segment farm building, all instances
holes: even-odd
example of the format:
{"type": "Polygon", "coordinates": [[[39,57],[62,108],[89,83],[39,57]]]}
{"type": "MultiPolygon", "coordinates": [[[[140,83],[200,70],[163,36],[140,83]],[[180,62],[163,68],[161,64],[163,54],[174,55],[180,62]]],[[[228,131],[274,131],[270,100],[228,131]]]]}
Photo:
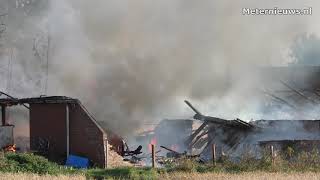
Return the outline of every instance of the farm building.
{"type": "Polygon", "coordinates": [[[315,149],[319,150],[320,144],[320,120],[257,120],[246,123],[240,120],[226,120],[210,117],[206,117],[204,124],[196,133],[192,135],[188,142],[191,148],[201,149],[204,157],[211,157],[211,144],[215,143],[217,150],[217,156],[221,156],[223,154],[227,154],[228,156],[236,158],[245,153],[250,153],[254,156],[259,157],[263,151],[267,150],[269,147],[273,146],[275,151],[281,152],[289,147],[294,149],[296,152],[309,151],[315,149]]]}
{"type": "MultiPolygon", "coordinates": [[[[41,154],[47,157],[51,160],[61,163],[65,161],[69,154],[86,157],[96,166],[101,167],[106,167],[108,163],[108,150],[107,146],[108,142],[117,149],[119,150],[123,149],[122,139],[116,135],[111,133],[106,133],[104,129],[100,126],[81,103],[79,100],[62,96],[52,96],[50,97],[41,97],[21,99],[10,98],[6,99],[0,99],[0,104],[2,108],[2,128],[5,128],[8,133],[4,133],[11,138],[7,138],[7,144],[13,143],[12,132],[13,126],[8,126],[6,119],[6,108],[15,105],[23,105],[29,109],[30,123],[30,150],[41,154]]],[[[2,136],[0,140],[4,140],[2,136]]]]}
{"type": "Polygon", "coordinates": [[[225,154],[237,156],[243,152],[247,152],[248,148],[256,152],[268,146],[274,146],[275,150],[280,150],[289,145],[302,151],[306,151],[314,148],[319,150],[320,144],[320,118],[319,114],[320,96],[320,83],[319,79],[320,73],[320,66],[291,66],[287,67],[265,67],[256,69],[258,82],[250,90],[257,93],[252,95],[260,96],[262,102],[260,109],[265,114],[271,114],[279,111],[284,118],[272,120],[254,120],[246,122],[239,119],[231,120],[201,115],[201,113],[190,104],[188,104],[196,113],[194,119],[200,120],[201,124],[199,128],[195,130],[185,142],[190,148],[202,153],[206,157],[210,157],[211,149],[211,144],[216,144],[218,154],[225,154]]]}

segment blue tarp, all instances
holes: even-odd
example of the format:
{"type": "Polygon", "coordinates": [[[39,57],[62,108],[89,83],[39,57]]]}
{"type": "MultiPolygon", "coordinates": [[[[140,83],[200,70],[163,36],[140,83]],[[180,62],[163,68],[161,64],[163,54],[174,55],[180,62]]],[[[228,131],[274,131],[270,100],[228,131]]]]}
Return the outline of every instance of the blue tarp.
{"type": "Polygon", "coordinates": [[[69,166],[77,168],[88,168],[89,166],[89,159],[87,158],[74,155],[69,155],[66,162],[66,166],[69,166]]]}

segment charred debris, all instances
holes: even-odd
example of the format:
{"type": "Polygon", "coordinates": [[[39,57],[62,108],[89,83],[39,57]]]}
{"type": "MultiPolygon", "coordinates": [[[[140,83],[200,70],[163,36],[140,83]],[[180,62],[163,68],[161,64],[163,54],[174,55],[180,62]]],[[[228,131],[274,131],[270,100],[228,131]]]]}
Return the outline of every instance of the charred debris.
{"type": "Polygon", "coordinates": [[[193,119],[184,119],[164,120],[154,129],[153,134],[149,136],[148,141],[152,144],[158,145],[157,157],[160,164],[180,158],[195,159],[201,162],[205,162],[212,159],[212,146],[214,143],[216,150],[216,158],[221,158],[226,155],[231,159],[237,160],[245,153],[249,153],[257,158],[261,157],[262,153],[272,146],[276,152],[282,151],[289,147],[293,148],[297,151],[309,151],[320,148],[320,120],[256,120],[248,122],[238,119],[230,120],[204,115],[188,101],[184,101],[195,113],[193,119]]]}
{"type": "Polygon", "coordinates": [[[272,146],[275,152],[279,152],[284,150],[289,147],[294,149],[296,152],[316,150],[320,150],[320,118],[317,113],[309,111],[311,109],[318,111],[320,106],[320,84],[318,79],[320,72],[320,67],[283,67],[261,68],[261,84],[254,90],[265,98],[265,105],[261,109],[272,112],[280,108],[293,114],[295,119],[288,118],[269,120],[256,120],[246,121],[239,119],[230,120],[217,117],[208,116],[203,114],[187,100],[185,102],[195,114],[192,119],[176,119],[164,120],[150,132],[146,132],[142,137],[147,138],[151,144],[156,144],[161,151],[159,156],[172,157],[188,157],[192,158],[197,157],[204,161],[212,159],[212,145],[215,145],[217,159],[225,155],[233,159],[237,159],[245,153],[249,153],[257,158],[261,157],[264,150],[272,146]]]}

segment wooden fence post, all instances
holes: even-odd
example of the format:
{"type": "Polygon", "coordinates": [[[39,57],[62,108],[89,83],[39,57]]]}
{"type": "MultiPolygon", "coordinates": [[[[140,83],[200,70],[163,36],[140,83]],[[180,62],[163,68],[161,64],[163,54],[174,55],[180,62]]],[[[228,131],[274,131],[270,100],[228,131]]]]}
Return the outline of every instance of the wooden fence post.
{"type": "Polygon", "coordinates": [[[153,144],[151,144],[152,152],[152,168],[155,168],[156,164],[155,155],[155,145],[153,144]]]}
{"type": "Polygon", "coordinates": [[[216,166],[216,148],[215,144],[212,144],[212,157],[213,165],[216,166]]]}
{"type": "Polygon", "coordinates": [[[272,164],[273,166],[275,162],[274,161],[274,148],[272,144],[270,147],[271,155],[272,164]]]}

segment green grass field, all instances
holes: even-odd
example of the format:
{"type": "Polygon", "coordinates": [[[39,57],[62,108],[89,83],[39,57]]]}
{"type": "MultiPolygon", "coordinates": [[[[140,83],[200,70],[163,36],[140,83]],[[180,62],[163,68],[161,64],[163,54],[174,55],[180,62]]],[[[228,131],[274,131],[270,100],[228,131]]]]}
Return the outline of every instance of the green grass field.
{"type": "Polygon", "coordinates": [[[22,179],[17,176],[26,176],[26,179],[36,179],[41,176],[43,179],[50,178],[67,179],[71,178],[104,179],[209,179],[213,178],[224,179],[235,179],[238,177],[248,177],[245,179],[273,179],[266,174],[268,174],[279,177],[275,179],[281,179],[290,177],[307,176],[308,174],[309,179],[320,179],[320,158],[310,153],[305,153],[298,156],[293,160],[288,161],[280,158],[277,158],[272,161],[270,157],[265,157],[259,160],[249,157],[243,157],[240,162],[236,163],[227,160],[227,159],[219,161],[214,167],[213,164],[202,164],[191,160],[183,159],[171,164],[168,164],[163,167],[154,169],[150,168],[145,168],[127,167],[107,169],[99,169],[95,168],[89,169],[77,169],[66,167],[53,163],[42,157],[28,153],[0,153],[0,169],[1,177],[8,177],[10,179],[22,179]]]}

